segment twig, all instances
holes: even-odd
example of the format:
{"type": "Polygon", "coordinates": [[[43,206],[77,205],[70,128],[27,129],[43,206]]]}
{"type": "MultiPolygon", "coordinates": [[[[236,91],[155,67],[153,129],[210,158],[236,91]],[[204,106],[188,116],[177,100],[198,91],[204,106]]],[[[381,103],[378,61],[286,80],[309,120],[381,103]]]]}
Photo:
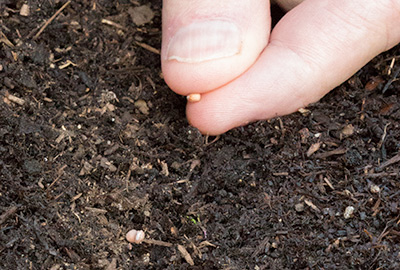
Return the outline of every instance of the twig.
{"type": "Polygon", "coordinates": [[[113,26],[120,29],[126,29],[121,25],[119,24],[114,22],[107,19],[102,19],[101,22],[108,25],[113,26]]]}
{"type": "Polygon", "coordinates": [[[178,244],[177,246],[179,251],[186,261],[188,263],[192,266],[194,265],[194,262],[191,256],[184,246],[178,244]]]}
{"type": "Polygon", "coordinates": [[[143,242],[149,244],[151,244],[159,246],[171,247],[174,245],[171,243],[158,240],[150,239],[144,239],[143,242]]]}
{"type": "Polygon", "coordinates": [[[157,49],[147,44],[139,42],[136,42],[136,44],[145,49],[156,54],[160,54],[160,50],[157,49]]]}
{"type": "Polygon", "coordinates": [[[21,98],[15,96],[11,94],[7,94],[9,95],[6,95],[6,98],[11,101],[19,105],[23,106],[25,104],[25,100],[21,98]]]}
{"type": "Polygon", "coordinates": [[[393,82],[397,80],[397,77],[400,73],[400,67],[393,73],[393,77],[387,82],[382,91],[382,93],[385,93],[393,82]]]}
{"type": "Polygon", "coordinates": [[[390,159],[381,164],[377,169],[377,171],[379,171],[386,167],[391,165],[400,161],[400,153],[399,153],[390,159]]]}
{"type": "Polygon", "coordinates": [[[15,47],[14,46],[12,42],[10,42],[10,41],[2,31],[0,31],[0,42],[3,42],[4,43],[11,48],[15,47]]]}
{"type": "Polygon", "coordinates": [[[50,19],[45,22],[38,32],[33,38],[35,40],[36,40],[49,24],[65,9],[71,2],[71,0],[70,0],[64,4],[50,19]]]}
{"type": "Polygon", "coordinates": [[[60,179],[64,172],[64,169],[68,166],[65,164],[59,169],[58,170],[58,175],[55,179],[47,188],[47,190],[50,190],[53,185],[58,182],[59,178],[60,179]]]}
{"type": "Polygon", "coordinates": [[[5,212],[0,216],[0,225],[4,223],[4,222],[8,220],[7,219],[17,212],[18,208],[17,206],[13,206],[5,212]]]}
{"type": "Polygon", "coordinates": [[[339,148],[337,149],[336,149],[322,153],[315,154],[315,158],[321,159],[325,159],[326,158],[334,155],[338,155],[345,154],[347,151],[347,149],[339,148]]]}
{"type": "Polygon", "coordinates": [[[365,177],[372,178],[391,177],[389,176],[398,176],[400,175],[399,172],[388,173],[386,172],[382,172],[380,173],[373,173],[365,174],[365,177]]]}
{"type": "Polygon", "coordinates": [[[377,148],[381,148],[385,140],[387,133],[387,128],[390,124],[391,123],[387,123],[384,128],[384,131],[381,139],[377,146],[379,147],[377,148]]]}

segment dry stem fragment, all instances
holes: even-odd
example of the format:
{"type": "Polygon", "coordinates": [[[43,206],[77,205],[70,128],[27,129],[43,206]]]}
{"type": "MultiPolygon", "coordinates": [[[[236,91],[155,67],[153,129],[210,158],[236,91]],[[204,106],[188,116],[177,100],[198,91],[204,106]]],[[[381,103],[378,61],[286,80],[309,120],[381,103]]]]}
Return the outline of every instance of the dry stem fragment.
{"type": "Polygon", "coordinates": [[[117,23],[107,19],[102,19],[101,22],[108,25],[113,26],[120,29],[124,29],[125,28],[121,25],[117,23]]]}
{"type": "Polygon", "coordinates": [[[40,29],[36,34],[33,39],[37,39],[40,35],[53,20],[71,3],[71,0],[69,0],[48,20],[45,22],[44,23],[40,29]]]}
{"type": "Polygon", "coordinates": [[[21,98],[15,96],[11,94],[8,94],[7,99],[19,105],[23,106],[25,104],[25,100],[24,100],[21,98]]]}
{"type": "Polygon", "coordinates": [[[310,157],[313,154],[320,149],[321,143],[322,142],[320,142],[312,144],[308,150],[306,155],[308,156],[306,157],[310,157]]]}
{"type": "Polygon", "coordinates": [[[321,212],[321,210],[315,205],[310,201],[306,199],[303,201],[314,210],[317,212],[321,212]]]}
{"type": "Polygon", "coordinates": [[[23,16],[29,16],[30,12],[30,8],[29,5],[25,4],[23,4],[20,10],[20,15],[23,16]]]}
{"type": "Polygon", "coordinates": [[[184,246],[180,245],[177,246],[179,251],[186,261],[188,263],[192,266],[194,265],[194,262],[192,258],[191,257],[191,256],[184,246]]]}

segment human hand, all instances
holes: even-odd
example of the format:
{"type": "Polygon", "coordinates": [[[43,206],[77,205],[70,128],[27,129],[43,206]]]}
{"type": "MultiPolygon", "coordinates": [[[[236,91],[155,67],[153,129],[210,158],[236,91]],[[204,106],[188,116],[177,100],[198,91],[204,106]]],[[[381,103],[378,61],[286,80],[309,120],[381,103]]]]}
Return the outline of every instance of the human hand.
{"type": "MultiPolygon", "coordinates": [[[[204,133],[212,135],[221,134],[235,127],[257,120],[288,114],[317,101],[332,89],[347,79],[375,56],[400,42],[400,0],[376,0],[372,1],[358,0],[305,0],[285,15],[270,34],[270,13],[269,0],[259,0],[234,1],[227,0],[164,0],[163,13],[163,39],[161,59],[164,78],[172,90],[183,95],[194,93],[202,93],[200,102],[189,102],[187,106],[187,116],[190,123],[204,133]]],[[[284,4],[300,2],[302,0],[280,0],[284,4]]]]}

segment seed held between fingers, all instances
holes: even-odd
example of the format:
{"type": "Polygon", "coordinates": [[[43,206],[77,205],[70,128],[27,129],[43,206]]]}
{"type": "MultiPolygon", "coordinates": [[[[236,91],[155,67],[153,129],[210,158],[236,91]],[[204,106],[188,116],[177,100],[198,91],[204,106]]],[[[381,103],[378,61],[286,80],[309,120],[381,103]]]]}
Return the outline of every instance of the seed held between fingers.
{"type": "Polygon", "coordinates": [[[201,100],[201,94],[190,94],[187,96],[187,100],[190,102],[197,102],[201,100]]]}

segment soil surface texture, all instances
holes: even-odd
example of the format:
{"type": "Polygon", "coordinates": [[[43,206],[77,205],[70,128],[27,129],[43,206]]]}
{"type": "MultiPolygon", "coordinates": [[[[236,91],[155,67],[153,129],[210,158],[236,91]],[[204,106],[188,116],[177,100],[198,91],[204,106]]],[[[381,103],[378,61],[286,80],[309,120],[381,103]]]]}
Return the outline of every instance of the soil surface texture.
{"type": "Polygon", "coordinates": [[[161,38],[161,0],[74,0],[0,0],[0,269],[239,269],[400,269],[400,46],[379,55],[347,81],[318,102],[297,113],[235,129],[219,137],[206,137],[188,125],[185,116],[185,98],[171,92],[162,79],[159,57],[161,38]],[[131,229],[144,230],[147,240],[140,244],[129,244],[124,235],[131,229]]]}

